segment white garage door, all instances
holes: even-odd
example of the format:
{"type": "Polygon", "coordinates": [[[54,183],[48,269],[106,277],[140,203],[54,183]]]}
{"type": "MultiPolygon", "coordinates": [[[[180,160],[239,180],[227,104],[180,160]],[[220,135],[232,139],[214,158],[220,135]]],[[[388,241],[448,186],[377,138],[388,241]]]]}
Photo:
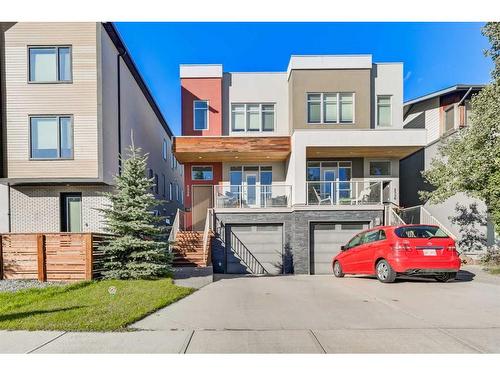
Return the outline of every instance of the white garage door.
{"type": "Polygon", "coordinates": [[[332,259],[340,250],[341,246],[346,244],[349,239],[359,232],[368,228],[369,222],[331,222],[327,223],[318,223],[312,224],[311,229],[310,262],[310,274],[332,274],[332,259]]]}
{"type": "MultiPolygon", "coordinates": [[[[276,225],[233,225],[229,226],[231,233],[233,234],[231,244],[232,249],[228,252],[227,263],[227,273],[255,273],[255,270],[250,269],[252,266],[252,259],[244,252],[248,249],[269,274],[280,274],[281,270],[283,246],[283,236],[282,225],[276,225]],[[245,263],[245,256],[248,258],[245,263]]],[[[254,261],[253,268],[257,268],[254,261]]]]}

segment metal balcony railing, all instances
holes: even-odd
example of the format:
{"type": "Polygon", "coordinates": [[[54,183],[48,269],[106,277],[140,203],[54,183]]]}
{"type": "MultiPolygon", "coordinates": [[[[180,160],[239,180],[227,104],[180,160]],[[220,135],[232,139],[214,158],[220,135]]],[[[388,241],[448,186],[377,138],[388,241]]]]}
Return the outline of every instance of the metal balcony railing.
{"type": "Polygon", "coordinates": [[[376,205],[383,204],[383,193],[382,182],[368,181],[310,181],[306,182],[306,205],[376,205]]]}
{"type": "Polygon", "coordinates": [[[214,186],[215,204],[215,208],[264,208],[287,207],[291,206],[291,185],[272,185],[222,185],[214,186]]]}

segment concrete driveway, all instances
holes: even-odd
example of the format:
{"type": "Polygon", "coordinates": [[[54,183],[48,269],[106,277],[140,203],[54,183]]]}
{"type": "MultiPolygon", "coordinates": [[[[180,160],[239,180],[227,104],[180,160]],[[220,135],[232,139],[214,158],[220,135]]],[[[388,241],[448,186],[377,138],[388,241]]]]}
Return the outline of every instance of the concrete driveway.
{"type": "Polygon", "coordinates": [[[374,279],[362,277],[346,277],[340,280],[330,276],[243,277],[225,277],[203,288],[184,299],[157,312],[132,326],[137,332],[115,333],[63,333],[32,350],[36,352],[164,352],[187,353],[383,353],[474,353],[489,352],[500,353],[500,277],[487,275],[477,267],[470,267],[460,274],[461,280],[444,284],[426,280],[406,279],[393,284],[383,284],[374,279]]]}

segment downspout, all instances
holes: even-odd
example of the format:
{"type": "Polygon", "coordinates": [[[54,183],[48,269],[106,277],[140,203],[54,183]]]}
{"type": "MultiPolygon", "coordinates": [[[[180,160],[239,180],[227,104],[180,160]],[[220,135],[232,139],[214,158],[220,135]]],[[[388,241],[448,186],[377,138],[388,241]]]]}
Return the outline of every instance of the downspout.
{"type": "Polygon", "coordinates": [[[118,127],[117,131],[118,135],[118,168],[119,166],[118,174],[121,175],[122,165],[122,154],[121,119],[121,76],[120,69],[121,65],[120,62],[120,58],[126,54],[126,51],[123,50],[118,52],[117,59],[117,123],[118,127]]]}
{"type": "Polygon", "coordinates": [[[7,183],[8,191],[8,209],[7,213],[8,219],[8,230],[9,234],[12,230],[11,217],[11,187],[10,183],[7,183]]]}

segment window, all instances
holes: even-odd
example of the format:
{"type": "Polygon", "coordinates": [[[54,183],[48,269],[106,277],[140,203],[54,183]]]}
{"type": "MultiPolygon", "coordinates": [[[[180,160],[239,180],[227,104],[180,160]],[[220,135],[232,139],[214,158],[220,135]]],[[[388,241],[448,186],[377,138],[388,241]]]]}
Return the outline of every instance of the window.
{"type": "Polygon", "coordinates": [[[194,130],[207,130],[208,128],[208,114],[209,106],[208,101],[200,100],[195,100],[193,106],[194,104],[194,130]]]}
{"type": "Polygon", "coordinates": [[[213,171],[212,166],[193,166],[192,169],[192,180],[213,180],[213,171]]]}
{"type": "Polygon", "coordinates": [[[233,132],[242,132],[246,131],[251,132],[270,131],[274,131],[275,125],[275,104],[261,104],[257,103],[249,104],[242,103],[240,104],[231,104],[231,128],[233,132]]]}
{"type": "Polygon", "coordinates": [[[307,120],[309,124],[329,124],[352,123],[354,122],[354,93],[307,93],[307,120]]]}
{"type": "Polygon", "coordinates": [[[369,166],[370,176],[390,176],[391,174],[391,162],[389,161],[370,161],[369,166]]]}
{"type": "Polygon", "coordinates": [[[159,179],[158,174],[155,173],[154,176],[154,191],[157,195],[159,191],[159,179]]]}
{"type": "Polygon", "coordinates": [[[71,48],[66,46],[64,47],[29,47],[29,82],[70,82],[72,78],[71,65],[71,48]]]}
{"type": "Polygon", "coordinates": [[[175,157],[172,152],[171,159],[171,165],[170,165],[172,170],[174,170],[175,166],[175,157]]]}
{"type": "Polygon", "coordinates": [[[428,238],[432,237],[443,238],[447,238],[449,237],[443,230],[436,226],[417,225],[419,226],[400,227],[395,229],[395,233],[398,237],[403,238],[428,238]]]}
{"type": "Polygon", "coordinates": [[[465,109],[465,114],[464,118],[465,122],[464,125],[470,125],[471,121],[472,110],[471,101],[469,100],[465,100],[464,111],[465,109]]]}
{"type": "Polygon", "coordinates": [[[385,238],[385,234],[383,231],[379,230],[373,230],[363,234],[362,239],[362,243],[365,244],[375,242],[385,238]],[[384,238],[381,238],[381,231],[384,235],[384,238]]]}
{"type": "Polygon", "coordinates": [[[347,243],[346,248],[347,249],[349,249],[357,246],[360,245],[362,238],[362,234],[359,234],[354,237],[347,243]]]}
{"type": "Polygon", "coordinates": [[[165,197],[166,197],[166,179],[165,174],[162,174],[162,196],[165,197]]]}
{"type": "Polygon", "coordinates": [[[385,95],[378,95],[377,98],[377,126],[382,127],[387,127],[391,126],[392,122],[391,109],[391,96],[385,95]]]}
{"type": "Polygon", "coordinates": [[[168,145],[167,140],[164,139],[163,141],[162,148],[162,154],[163,160],[167,161],[167,155],[168,145]]]}
{"type": "Polygon", "coordinates": [[[171,202],[173,199],[173,184],[171,183],[169,183],[169,194],[168,198],[171,202]]]}
{"type": "Polygon", "coordinates": [[[30,140],[31,146],[30,157],[33,159],[71,159],[73,156],[73,134],[72,117],[68,116],[46,116],[36,117],[30,117],[30,140]]]}
{"type": "Polygon", "coordinates": [[[174,200],[175,198],[178,202],[179,200],[179,188],[177,183],[174,183],[174,200]]]}
{"type": "Polygon", "coordinates": [[[61,224],[61,232],[82,232],[82,193],[61,193],[60,200],[61,224]]]}
{"type": "Polygon", "coordinates": [[[455,108],[452,104],[452,106],[445,110],[445,115],[444,113],[445,119],[445,132],[447,132],[453,130],[455,126],[455,108]]]}

